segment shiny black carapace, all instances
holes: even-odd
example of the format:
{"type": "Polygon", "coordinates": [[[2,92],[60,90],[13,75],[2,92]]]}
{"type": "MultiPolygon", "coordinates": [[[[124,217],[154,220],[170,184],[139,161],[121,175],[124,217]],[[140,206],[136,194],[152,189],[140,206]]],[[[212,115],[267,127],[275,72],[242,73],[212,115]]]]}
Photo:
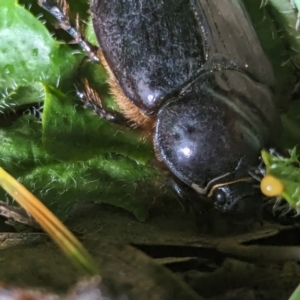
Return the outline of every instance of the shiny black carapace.
{"type": "MultiPolygon", "coordinates": [[[[100,47],[95,60],[99,59],[108,72],[111,90],[125,117],[139,127],[152,135],[157,158],[185,185],[193,189],[202,198],[210,198],[217,208],[226,212],[244,212],[254,202],[261,201],[259,190],[254,188],[254,181],[249,175],[249,169],[258,166],[261,148],[273,145],[279,131],[280,123],[272,96],[273,74],[272,68],[263,51],[245,8],[240,0],[92,0],[91,7],[93,25],[100,47]]],[[[60,22],[64,22],[63,28],[76,38],[90,56],[92,52],[87,42],[71,27],[66,26],[67,21],[50,6],[48,0],[40,0],[39,3],[53,14],[60,22]]]]}

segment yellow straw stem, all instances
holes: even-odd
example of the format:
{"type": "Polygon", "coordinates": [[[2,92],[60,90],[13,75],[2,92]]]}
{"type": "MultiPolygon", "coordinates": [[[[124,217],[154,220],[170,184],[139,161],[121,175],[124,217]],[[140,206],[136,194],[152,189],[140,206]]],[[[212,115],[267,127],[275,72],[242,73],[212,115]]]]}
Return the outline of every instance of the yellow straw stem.
{"type": "Polygon", "coordinates": [[[78,265],[82,269],[89,274],[94,275],[99,273],[95,263],[90,255],[80,242],[76,238],[62,223],[47,207],[30,192],[21,184],[3,169],[0,166],[0,184],[3,188],[9,194],[30,214],[58,245],[66,255],[72,259],[74,263],[78,265]]]}

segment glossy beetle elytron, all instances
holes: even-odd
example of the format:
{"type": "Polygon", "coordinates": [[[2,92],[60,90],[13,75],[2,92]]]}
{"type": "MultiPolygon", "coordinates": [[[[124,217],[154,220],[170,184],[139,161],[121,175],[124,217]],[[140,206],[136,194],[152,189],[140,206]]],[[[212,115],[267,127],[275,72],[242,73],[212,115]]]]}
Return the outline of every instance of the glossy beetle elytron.
{"type": "MultiPolygon", "coordinates": [[[[200,195],[213,199],[216,207],[222,211],[245,212],[249,203],[256,201],[258,190],[253,189],[253,181],[248,174],[249,169],[258,165],[261,148],[274,144],[280,121],[272,97],[273,71],[263,51],[241,0],[116,0],[93,0],[91,6],[94,28],[100,47],[97,56],[109,73],[111,89],[125,117],[144,130],[152,134],[157,157],[181,182],[190,187],[200,195]]],[[[74,34],[74,29],[68,26],[68,22],[49,6],[48,1],[40,0],[39,4],[48,10],[67,26],[61,26],[75,37],[91,57],[91,48],[78,33],[74,34]]]]}

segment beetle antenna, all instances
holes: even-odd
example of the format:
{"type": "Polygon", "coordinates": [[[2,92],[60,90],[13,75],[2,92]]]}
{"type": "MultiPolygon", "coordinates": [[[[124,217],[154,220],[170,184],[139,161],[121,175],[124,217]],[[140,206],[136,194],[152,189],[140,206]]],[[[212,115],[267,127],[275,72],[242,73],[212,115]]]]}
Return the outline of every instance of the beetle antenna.
{"type": "Polygon", "coordinates": [[[61,0],[58,5],[53,4],[51,0],[38,0],[38,5],[50,13],[58,22],[58,26],[65,31],[74,39],[74,43],[77,43],[87,55],[91,61],[97,63],[101,63],[97,54],[99,48],[93,45],[86,40],[78,29],[78,19],[77,22],[77,29],[70,24],[70,20],[68,14],[68,6],[65,0],[61,0]]]}

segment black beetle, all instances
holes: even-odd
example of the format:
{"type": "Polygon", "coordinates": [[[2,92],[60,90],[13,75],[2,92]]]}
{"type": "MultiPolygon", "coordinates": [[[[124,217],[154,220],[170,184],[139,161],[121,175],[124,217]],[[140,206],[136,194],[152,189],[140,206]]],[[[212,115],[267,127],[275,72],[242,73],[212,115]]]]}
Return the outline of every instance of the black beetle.
{"type": "MultiPolygon", "coordinates": [[[[246,10],[241,0],[92,0],[91,9],[94,29],[100,46],[96,56],[92,48],[70,24],[65,16],[46,0],[39,0],[39,4],[51,12],[94,60],[99,59],[109,73],[111,89],[125,117],[152,135],[157,158],[186,186],[192,187],[200,197],[212,199],[215,206],[222,211],[244,213],[260,200],[259,189],[254,188],[254,180],[249,175],[249,170],[259,164],[260,150],[274,144],[280,128],[280,121],[272,96],[273,74],[272,68],[264,53],[246,10]]],[[[114,120],[111,113],[109,119],[114,120]]]]}

